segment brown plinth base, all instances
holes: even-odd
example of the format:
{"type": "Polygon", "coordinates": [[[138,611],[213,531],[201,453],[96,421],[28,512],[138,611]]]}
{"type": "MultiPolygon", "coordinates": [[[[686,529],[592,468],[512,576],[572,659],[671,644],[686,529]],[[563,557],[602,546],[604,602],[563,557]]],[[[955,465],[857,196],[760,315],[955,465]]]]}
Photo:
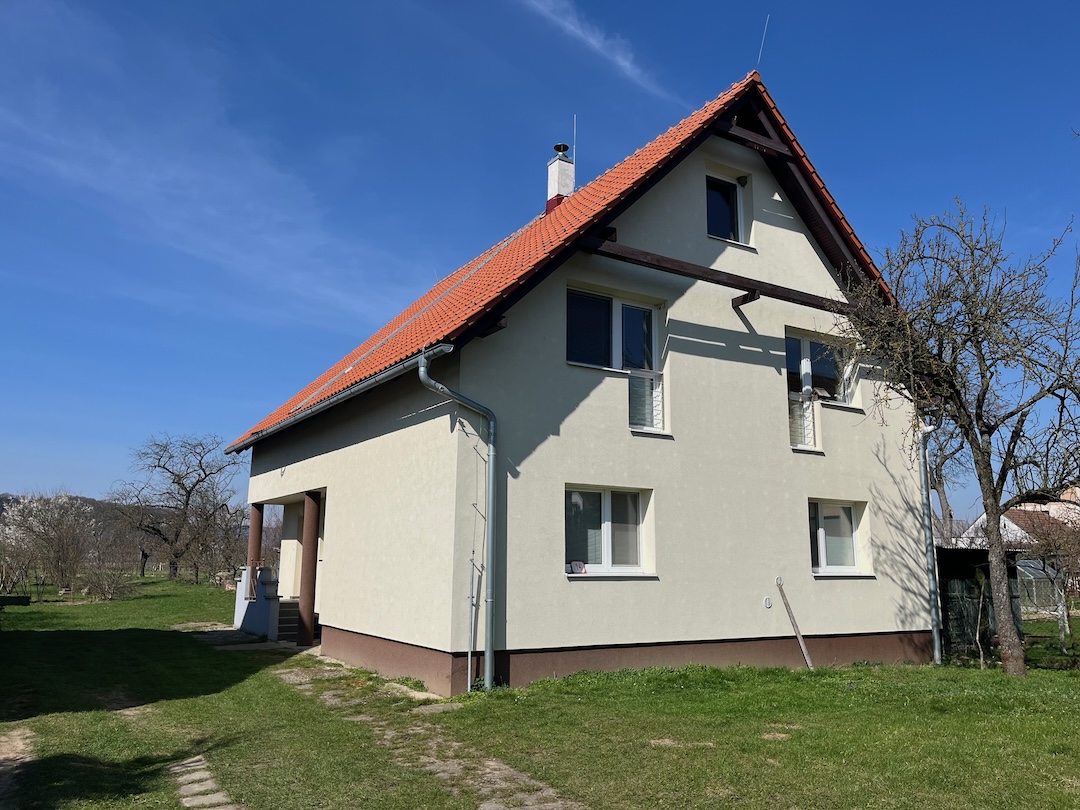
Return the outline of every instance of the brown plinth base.
{"type": "MultiPolygon", "coordinates": [[[[497,683],[518,687],[546,677],[562,677],[581,670],[615,671],[621,669],[660,666],[680,666],[693,663],[716,666],[781,666],[800,668],[805,666],[795,637],[780,638],[682,642],[599,647],[501,651],[496,654],[495,671],[497,683]]],[[[450,653],[323,625],[322,653],[353,666],[373,670],[386,677],[410,676],[422,680],[429,691],[446,696],[466,691],[468,662],[466,653],[450,653]]],[[[806,637],[809,654],[815,666],[839,666],[859,661],[881,663],[926,662],[932,659],[932,642],[930,631],[806,637]]],[[[473,656],[473,678],[483,675],[483,653],[473,656]]]]}

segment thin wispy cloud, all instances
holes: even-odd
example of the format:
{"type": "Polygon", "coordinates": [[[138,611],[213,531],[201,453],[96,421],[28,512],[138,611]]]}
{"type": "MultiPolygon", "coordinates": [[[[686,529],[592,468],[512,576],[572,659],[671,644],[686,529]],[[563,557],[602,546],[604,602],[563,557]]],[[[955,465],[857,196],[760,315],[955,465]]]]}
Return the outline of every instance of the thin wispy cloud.
{"type": "Polygon", "coordinates": [[[520,0],[525,7],[543,16],[571,37],[579,41],[611,64],[626,78],[648,92],[679,104],[684,103],[663,87],[638,64],[630,44],[618,34],[610,34],[585,19],[570,0],[520,0]]]}
{"type": "MultiPolygon", "coordinates": [[[[328,228],[318,199],[304,179],[274,159],[274,146],[231,124],[226,92],[217,76],[215,55],[162,38],[123,37],[99,19],[65,4],[37,0],[4,3],[0,16],[0,80],[7,89],[0,99],[0,177],[44,193],[56,193],[105,214],[134,241],[166,246],[196,259],[231,284],[230,295],[242,284],[264,305],[288,311],[292,319],[348,322],[355,331],[357,317],[376,323],[411,295],[401,260],[328,228]]],[[[153,289],[177,293],[165,307],[182,304],[185,280],[149,267],[131,286],[131,297],[148,298],[153,289]]],[[[116,295],[129,294],[120,281],[116,295]]]]}

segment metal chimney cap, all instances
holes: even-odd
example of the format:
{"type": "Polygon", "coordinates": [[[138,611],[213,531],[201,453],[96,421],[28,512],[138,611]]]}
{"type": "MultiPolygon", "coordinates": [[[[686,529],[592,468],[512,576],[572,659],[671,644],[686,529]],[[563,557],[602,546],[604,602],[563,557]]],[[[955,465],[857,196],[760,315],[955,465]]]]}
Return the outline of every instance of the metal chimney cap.
{"type": "Polygon", "coordinates": [[[564,143],[556,143],[554,146],[554,151],[560,155],[562,155],[569,151],[569,146],[564,143]]]}

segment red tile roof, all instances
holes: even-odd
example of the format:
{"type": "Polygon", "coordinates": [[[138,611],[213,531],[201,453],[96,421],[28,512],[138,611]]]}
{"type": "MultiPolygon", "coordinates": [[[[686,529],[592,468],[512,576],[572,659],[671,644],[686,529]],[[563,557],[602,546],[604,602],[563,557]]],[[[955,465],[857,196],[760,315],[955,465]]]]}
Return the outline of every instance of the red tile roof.
{"type": "Polygon", "coordinates": [[[756,70],[709,103],[567,198],[550,212],[541,215],[440,282],[378,332],[231,444],[228,451],[244,450],[268,432],[299,419],[321,403],[410,358],[434,344],[454,341],[551,262],[651,179],[709,128],[751,89],[757,88],[798,162],[864,273],[887,291],[884,281],[768,94],[756,70]]]}
{"type": "Polygon", "coordinates": [[[1067,524],[1051,516],[1047,512],[1035,509],[1014,508],[1005,512],[1004,516],[1034,541],[1051,544],[1064,541],[1074,530],[1067,524]]]}

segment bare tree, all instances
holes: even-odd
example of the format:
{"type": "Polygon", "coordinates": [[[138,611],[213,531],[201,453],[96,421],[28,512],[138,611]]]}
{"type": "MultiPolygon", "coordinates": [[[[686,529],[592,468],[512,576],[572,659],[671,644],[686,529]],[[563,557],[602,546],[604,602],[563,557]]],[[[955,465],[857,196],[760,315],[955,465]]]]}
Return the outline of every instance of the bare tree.
{"type": "Polygon", "coordinates": [[[26,564],[31,566],[35,561],[45,576],[62,589],[72,590],[84,564],[87,550],[99,528],[91,502],[60,492],[52,495],[34,495],[23,497],[9,504],[4,513],[4,526],[5,546],[10,545],[13,549],[21,547],[32,552],[26,564]]]}
{"type": "Polygon", "coordinates": [[[131,580],[133,562],[137,553],[137,544],[133,542],[132,530],[121,521],[105,519],[99,522],[98,529],[91,538],[87,546],[82,575],[83,593],[93,598],[108,601],[128,595],[134,590],[131,580]]]}
{"type": "Polygon", "coordinates": [[[1067,602],[1067,585],[1076,574],[1077,559],[1080,554],[1080,527],[1054,518],[1046,513],[1027,510],[1016,510],[1009,515],[1027,517],[1022,527],[1035,543],[1027,552],[1028,556],[1039,561],[1043,572],[1054,588],[1055,608],[1059,634],[1059,649],[1062,654],[1067,654],[1067,640],[1073,636],[1067,602]]]}
{"type": "Polygon", "coordinates": [[[838,325],[843,337],[857,344],[859,358],[881,368],[881,400],[900,394],[912,401],[917,417],[933,412],[956,429],[979,487],[986,517],[991,595],[997,617],[1003,670],[1018,677],[1026,674],[1023,647],[1012,621],[1005,549],[1000,529],[1002,513],[1023,502],[1051,502],[1080,480],[1080,355],[1077,350],[1077,268],[1064,299],[1056,296],[1048,287],[1048,264],[1062,240],[1055,240],[1046,254],[1017,261],[1004,249],[1004,231],[985,210],[981,216],[971,215],[958,200],[956,211],[915,221],[913,231],[902,234],[898,246],[886,251],[885,266],[896,300],[893,305],[868,287],[853,290],[838,325]]]}
{"type": "Polygon", "coordinates": [[[230,509],[229,503],[236,494],[230,485],[243,460],[237,456],[226,456],[222,450],[223,440],[216,435],[172,437],[167,434],[160,438],[154,436],[134,451],[132,467],[139,477],[116,487],[111,495],[130,525],[145,535],[156,546],[161,548],[168,560],[170,580],[177,577],[181,561],[192,556],[197,576],[203,552],[218,534],[221,524],[216,512],[230,509]]]}
{"type": "Polygon", "coordinates": [[[6,514],[0,518],[0,593],[11,594],[18,591],[28,595],[37,562],[36,548],[31,538],[18,527],[18,521],[13,522],[6,514]]]}
{"type": "Polygon", "coordinates": [[[963,473],[964,467],[961,457],[964,447],[961,435],[953,423],[944,424],[930,435],[927,450],[929,486],[937,496],[939,507],[938,517],[944,526],[952,526],[955,516],[948,497],[948,491],[958,477],[963,473]]]}

